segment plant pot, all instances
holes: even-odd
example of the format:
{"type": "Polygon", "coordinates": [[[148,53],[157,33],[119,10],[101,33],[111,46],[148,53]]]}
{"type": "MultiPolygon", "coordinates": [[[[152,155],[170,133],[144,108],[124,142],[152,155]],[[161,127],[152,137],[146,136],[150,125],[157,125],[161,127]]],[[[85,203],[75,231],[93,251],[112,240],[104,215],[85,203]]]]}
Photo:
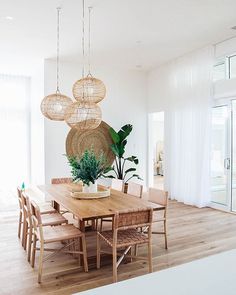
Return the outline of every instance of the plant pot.
{"type": "Polygon", "coordinates": [[[97,191],[97,181],[94,182],[96,183],[91,183],[90,181],[89,185],[85,184],[83,184],[83,189],[81,190],[85,193],[96,193],[97,191]]]}

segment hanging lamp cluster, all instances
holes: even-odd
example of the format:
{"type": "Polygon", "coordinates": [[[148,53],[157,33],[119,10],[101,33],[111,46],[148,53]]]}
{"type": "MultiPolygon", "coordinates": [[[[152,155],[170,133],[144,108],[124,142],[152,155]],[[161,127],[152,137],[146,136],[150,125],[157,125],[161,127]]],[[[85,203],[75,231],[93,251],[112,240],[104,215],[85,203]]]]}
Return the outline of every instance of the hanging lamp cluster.
{"type": "Polygon", "coordinates": [[[82,78],[75,82],[72,90],[75,101],[74,102],[68,97],[60,93],[59,88],[59,36],[60,38],[59,27],[60,8],[57,8],[57,84],[57,88],[56,93],[46,96],[41,103],[41,110],[44,116],[52,120],[60,121],[64,120],[71,128],[75,128],[81,130],[95,129],[99,126],[102,120],[102,113],[98,103],[106,96],[106,87],[102,81],[92,76],[91,71],[90,53],[91,51],[91,12],[92,8],[89,7],[88,45],[88,68],[89,68],[87,76],[85,78],[85,5],[85,0],[82,0],[83,7],[82,26],[82,45],[83,57],[82,78]]]}

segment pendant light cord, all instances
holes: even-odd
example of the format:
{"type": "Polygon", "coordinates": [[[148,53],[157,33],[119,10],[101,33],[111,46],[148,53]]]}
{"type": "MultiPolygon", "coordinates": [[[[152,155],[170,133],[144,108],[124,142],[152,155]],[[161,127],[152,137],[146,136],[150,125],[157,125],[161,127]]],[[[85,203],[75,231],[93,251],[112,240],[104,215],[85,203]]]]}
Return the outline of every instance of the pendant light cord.
{"type": "Polygon", "coordinates": [[[88,76],[91,76],[91,15],[92,7],[90,7],[88,8],[89,14],[89,19],[88,34],[88,65],[89,67],[88,72],[88,76]]]}
{"type": "Polygon", "coordinates": [[[57,57],[56,61],[57,67],[56,72],[57,70],[57,87],[56,91],[57,93],[61,92],[59,90],[59,69],[60,71],[59,66],[59,55],[60,51],[59,53],[60,39],[60,13],[61,7],[57,7],[57,57]]]}
{"type": "Polygon", "coordinates": [[[82,47],[83,61],[82,74],[82,78],[84,78],[85,68],[84,63],[85,65],[85,0],[82,0],[82,7],[83,5],[82,12],[82,47]]]}

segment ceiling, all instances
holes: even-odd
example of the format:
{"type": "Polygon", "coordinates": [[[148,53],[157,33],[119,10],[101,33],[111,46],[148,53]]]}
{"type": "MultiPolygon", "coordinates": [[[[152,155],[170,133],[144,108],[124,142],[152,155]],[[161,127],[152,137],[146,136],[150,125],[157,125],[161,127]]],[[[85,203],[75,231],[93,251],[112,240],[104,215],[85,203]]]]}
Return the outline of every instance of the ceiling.
{"type": "MultiPolygon", "coordinates": [[[[91,26],[92,36],[92,62],[96,64],[118,66],[132,69],[147,70],[193,50],[209,44],[213,44],[236,35],[236,31],[231,29],[236,23],[236,0],[230,0],[107,0],[86,0],[86,6],[93,6],[91,26]]],[[[19,1],[13,0],[0,0],[0,49],[1,57],[10,56],[33,58],[54,58],[56,50],[56,8],[59,4],[62,8],[61,23],[61,54],[63,59],[81,61],[81,10],[82,0],[23,0],[19,1]]]]}

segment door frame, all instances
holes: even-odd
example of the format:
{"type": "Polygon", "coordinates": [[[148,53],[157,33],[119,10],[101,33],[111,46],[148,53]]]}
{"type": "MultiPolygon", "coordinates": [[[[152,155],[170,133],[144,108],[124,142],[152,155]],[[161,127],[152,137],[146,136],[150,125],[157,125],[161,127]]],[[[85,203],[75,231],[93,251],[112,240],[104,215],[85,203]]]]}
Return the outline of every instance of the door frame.
{"type": "Polygon", "coordinates": [[[230,97],[230,98],[217,101],[212,105],[212,109],[214,108],[226,106],[227,108],[228,115],[227,124],[227,132],[226,153],[225,157],[230,159],[230,168],[228,169],[227,176],[226,192],[227,194],[227,202],[225,205],[211,201],[211,207],[215,209],[218,209],[229,212],[236,212],[232,210],[232,183],[233,159],[233,139],[232,141],[233,135],[233,131],[232,124],[233,118],[232,101],[235,100],[236,102],[236,97],[230,97]]]}

